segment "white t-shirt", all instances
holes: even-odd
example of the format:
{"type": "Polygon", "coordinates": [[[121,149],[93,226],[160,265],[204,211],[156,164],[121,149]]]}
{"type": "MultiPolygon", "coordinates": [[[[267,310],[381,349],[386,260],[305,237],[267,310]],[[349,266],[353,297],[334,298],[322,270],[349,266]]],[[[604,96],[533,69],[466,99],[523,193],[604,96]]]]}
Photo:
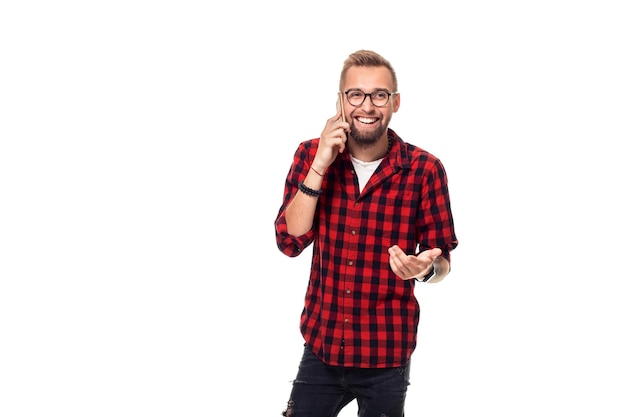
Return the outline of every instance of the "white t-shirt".
{"type": "Polygon", "coordinates": [[[351,155],[351,159],[357,175],[359,184],[360,192],[362,192],[369,179],[383,159],[383,158],[373,161],[369,162],[365,162],[357,159],[352,156],[351,155]]]}

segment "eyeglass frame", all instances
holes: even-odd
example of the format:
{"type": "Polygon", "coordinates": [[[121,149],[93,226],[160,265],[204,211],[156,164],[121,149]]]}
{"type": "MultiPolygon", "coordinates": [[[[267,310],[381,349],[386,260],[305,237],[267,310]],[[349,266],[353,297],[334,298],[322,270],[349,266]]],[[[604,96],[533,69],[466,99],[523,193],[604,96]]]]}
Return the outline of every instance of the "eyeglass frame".
{"type": "Polygon", "coordinates": [[[369,93],[365,93],[365,92],[358,88],[352,88],[342,92],[346,97],[346,101],[351,105],[355,107],[359,107],[363,105],[368,96],[369,96],[371,104],[377,107],[384,107],[388,105],[390,99],[394,94],[398,94],[398,92],[390,92],[384,89],[377,89],[369,93]],[[350,102],[347,95],[352,91],[358,91],[364,94],[363,101],[359,105],[355,105],[350,102]],[[382,92],[388,93],[387,101],[382,105],[378,105],[373,102],[372,95],[377,92],[382,92]]]}

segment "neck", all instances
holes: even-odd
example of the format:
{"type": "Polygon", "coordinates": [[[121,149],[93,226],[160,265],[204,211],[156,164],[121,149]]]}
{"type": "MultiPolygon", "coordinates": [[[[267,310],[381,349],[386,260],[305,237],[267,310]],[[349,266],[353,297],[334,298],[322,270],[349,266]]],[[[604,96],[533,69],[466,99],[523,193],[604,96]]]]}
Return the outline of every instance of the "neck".
{"type": "Polygon", "coordinates": [[[355,158],[364,162],[371,162],[383,158],[389,151],[391,147],[391,139],[386,134],[380,137],[375,143],[368,145],[358,144],[348,138],[348,148],[351,155],[355,158]]]}

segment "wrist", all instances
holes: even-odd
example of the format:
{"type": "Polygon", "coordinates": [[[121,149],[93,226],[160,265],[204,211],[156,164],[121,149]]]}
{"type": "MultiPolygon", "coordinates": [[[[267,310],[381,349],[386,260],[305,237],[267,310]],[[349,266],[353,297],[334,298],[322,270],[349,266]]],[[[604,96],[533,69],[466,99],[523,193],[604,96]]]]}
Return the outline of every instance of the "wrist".
{"type": "Polygon", "coordinates": [[[434,263],[432,263],[429,271],[421,278],[421,282],[426,282],[435,276],[436,274],[434,263]]]}
{"type": "Polygon", "coordinates": [[[324,177],[325,171],[327,170],[323,169],[315,168],[312,163],[312,165],[310,167],[311,170],[316,174],[321,177],[324,177]]]}
{"type": "Polygon", "coordinates": [[[298,185],[298,189],[305,194],[312,197],[318,197],[322,195],[322,190],[315,190],[311,188],[310,188],[304,184],[304,181],[301,181],[298,185]]]}

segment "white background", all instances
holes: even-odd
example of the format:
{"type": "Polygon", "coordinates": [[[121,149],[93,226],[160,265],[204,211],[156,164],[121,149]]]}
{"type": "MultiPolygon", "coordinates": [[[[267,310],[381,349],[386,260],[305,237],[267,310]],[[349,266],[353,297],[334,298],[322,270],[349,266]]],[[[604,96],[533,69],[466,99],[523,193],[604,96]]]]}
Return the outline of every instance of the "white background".
{"type": "MultiPolygon", "coordinates": [[[[622,150],[626,137],[625,16],[617,1],[400,1],[228,2],[126,0],[101,2],[59,1],[6,1],[0,9],[0,416],[278,416],[284,409],[303,346],[298,328],[311,250],[292,260],[276,250],[273,222],[281,201],[284,179],[299,141],[317,137],[333,112],[342,61],[356,49],[373,49],[388,58],[396,68],[403,105],[390,124],[403,138],[440,156],[447,170],[459,244],[453,255],[451,275],[439,284],[415,288],[423,310],[406,408],[407,416],[535,416],[576,415],[623,416],[626,367],[624,333],[624,172],[622,150]]],[[[354,403],[340,414],[356,416],[354,403]]]]}

